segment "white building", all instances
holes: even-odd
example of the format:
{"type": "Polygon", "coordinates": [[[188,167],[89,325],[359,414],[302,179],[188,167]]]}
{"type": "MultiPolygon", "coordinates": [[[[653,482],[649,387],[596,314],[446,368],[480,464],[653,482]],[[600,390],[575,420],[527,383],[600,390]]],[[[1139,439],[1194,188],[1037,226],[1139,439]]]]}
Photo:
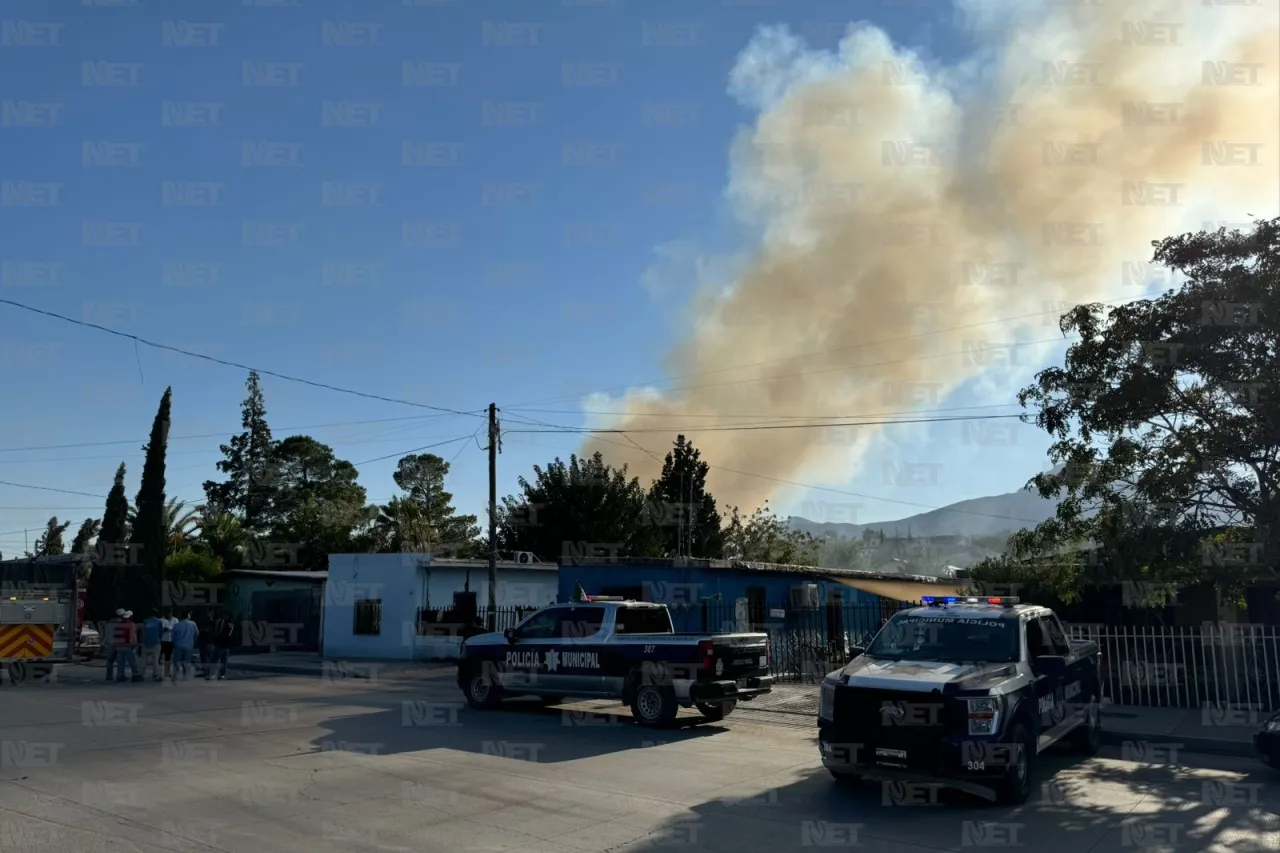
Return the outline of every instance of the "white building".
{"type": "MultiPolygon", "coordinates": [[[[331,554],[323,607],[323,652],[326,659],[372,659],[393,660],[438,659],[456,656],[462,639],[449,629],[420,631],[420,612],[446,610],[454,605],[455,593],[473,592],[482,613],[488,602],[488,565],[486,560],[433,559],[429,554],[331,554]]],[[[555,602],[558,592],[558,566],[554,564],[498,562],[496,600],[499,608],[540,607],[555,602]]]]}

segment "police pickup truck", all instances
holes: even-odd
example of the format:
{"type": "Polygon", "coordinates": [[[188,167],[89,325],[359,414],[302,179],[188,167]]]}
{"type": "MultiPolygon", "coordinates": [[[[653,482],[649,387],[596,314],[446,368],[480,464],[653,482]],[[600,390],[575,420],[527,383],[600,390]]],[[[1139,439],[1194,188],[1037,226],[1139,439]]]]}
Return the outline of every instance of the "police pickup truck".
{"type": "Polygon", "coordinates": [[[1101,742],[1099,648],[1095,641],[1069,641],[1056,615],[1049,608],[1020,604],[1017,598],[959,598],[923,599],[924,606],[897,613],[847,666],[826,676],[821,686],[819,706],[819,745],[823,763],[838,781],[922,782],[962,790],[1002,804],[1023,804],[1030,795],[1037,756],[1064,738],[1080,753],[1094,755],[1101,742]]]}
{"type": "Polygon", "coordinates": [[[630,706],[636,722],[652,728],[672,724],[680,707],[695,707],[707,719],[717,722],[733,711],[739,700],[748,700],[772,690],[767,633],[677,634],[665,605],[594,596],[591,600],[548,606],[506,632],[481,634],[465,640],[459,660],[458,683],[472,708],[493,709],[509,696],[537,696],[554,705],[566,697],[619,699],[630,706]]]}

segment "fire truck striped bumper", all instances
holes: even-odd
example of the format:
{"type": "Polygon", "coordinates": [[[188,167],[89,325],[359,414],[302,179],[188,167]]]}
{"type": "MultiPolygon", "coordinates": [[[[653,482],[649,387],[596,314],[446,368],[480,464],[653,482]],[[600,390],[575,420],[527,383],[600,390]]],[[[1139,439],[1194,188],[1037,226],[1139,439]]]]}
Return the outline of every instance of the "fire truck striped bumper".
{"type": "Polygon", "coordinates": [[[0,659],[35,659],[52,657],[53,651],[55,629],[53,625],[13,624],[0,626],[0,659]]]}

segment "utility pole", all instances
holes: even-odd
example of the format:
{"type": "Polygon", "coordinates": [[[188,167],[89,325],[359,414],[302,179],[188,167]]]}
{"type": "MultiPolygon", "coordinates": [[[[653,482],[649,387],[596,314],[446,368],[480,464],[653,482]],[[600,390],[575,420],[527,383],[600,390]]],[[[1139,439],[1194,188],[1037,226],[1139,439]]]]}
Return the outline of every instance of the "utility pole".
{"type": "Polygon", "coordinates": [[[500,446],[500,435],[496,404],[491,403],[488,410],[489,441],[488,445],[489,465],[489,544],[488,567],[488,631],[496,630],[497,542],[497,493],[496,480],[497,456],[500,446]]]}

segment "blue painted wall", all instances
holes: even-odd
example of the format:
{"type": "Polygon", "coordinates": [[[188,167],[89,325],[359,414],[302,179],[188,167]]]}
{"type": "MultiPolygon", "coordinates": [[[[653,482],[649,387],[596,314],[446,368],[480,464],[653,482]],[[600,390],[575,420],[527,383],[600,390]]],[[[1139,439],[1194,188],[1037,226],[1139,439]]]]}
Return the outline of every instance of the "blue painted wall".
{"type": "MultiPolygon", "coordinates": [[[[648,588],[650,600],[669,605],[677,632],[697,632],[703,630],[704,608],[698,603],[719,593],[721,601],[709,608],[714,619],[732,618],[734,600],[747,597],[747,587],[764,587],[767,609],[789,609],[790,591],[793,586],[809,583],[817,584],[820,604],[826,604],[829,590],[839,591],[845,607],[867,614],[868,620],[879,621],[875,616],[881,598],[827,579],[758,571],[688,567],[605,565],[598,566],[562,565],[559,570],[559,601],[571,601],[576,585],[580,584],[587,594],[615,594],[618,587],[648,588]]],[[[780,619],[766,614],[766,621],[777,625],[794,624],[797,620],[794,613],[780,619]]],[[[813,621],[816,615],[811,612],[803,618],[813,621]]],[[[719,624],[708,627],[713,630],[722,629],[719,624]]]]}

